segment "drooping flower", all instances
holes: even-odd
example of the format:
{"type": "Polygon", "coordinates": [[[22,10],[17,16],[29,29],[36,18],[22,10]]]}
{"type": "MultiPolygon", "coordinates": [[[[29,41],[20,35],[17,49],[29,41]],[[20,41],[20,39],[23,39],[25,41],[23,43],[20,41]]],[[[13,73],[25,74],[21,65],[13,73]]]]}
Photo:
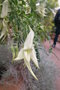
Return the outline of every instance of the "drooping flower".
{"type": "Polygon", "coordinates": [[[46,12],[45,3],[42,4],[38,3],[36,5],[36,12],[42,15],[42,16],[46,16],[46,12]]]}
{"type": "Polygon", "coordinates": [[[9,4],[8,0],[5,0],[3,3],[2,7],[1,18],[3,18],[7,16],[9,11],[10,11],[9,4]]]}
{"type": "Polygon", "coordinates": [[[34,77],[36,80],[37,78],[33,72],[31,68],[30,61],[31,59],[33,61],[37,68],[38,67],[39,68],[38,62],[36,56],[36,54],[33,43],[34,33],[33,31],[29,26],[30,30],[29,34],[28,34],[24,44],[24,46],[19,52],[17,58],[15,58],[16,62],[18,60],[23,60],[24,58],[24,62],[30,72],[34,77]]]}
{"type": "Polygon", "coordinates": [[[27,2],[26,4],[26,9],[25,14],[30,14],[31,12],[31,8],[28,4],[27,2]]]}
{"type": "Polygon", "coordinates": [[[7,30],[7,24],[4,18],[3,21],[3,29],[0,36],[0,41],[5,34],[6,34],[7,30]]]}

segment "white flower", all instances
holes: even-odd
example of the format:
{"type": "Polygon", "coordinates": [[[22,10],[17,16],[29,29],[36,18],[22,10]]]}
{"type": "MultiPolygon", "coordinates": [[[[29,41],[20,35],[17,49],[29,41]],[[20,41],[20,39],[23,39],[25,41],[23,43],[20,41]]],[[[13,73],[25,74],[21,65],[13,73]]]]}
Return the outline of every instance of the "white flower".
{"type": "Polygon", "coordinates": [[[0,36],[0,39],[2,39],[2,37],[6,34],[7,28],[7,24],[4,18],[3,21],[3,29],[0,36]]]}
{"type": "Polygon", "coordinates": [[[28,4],[27,2],[26,4],[26,9],[25,14],[30,14],[31,12],[31,8],[28,4]]]}
{"type": "Polygon", "coordinates": [[[8,0],[5,0],[3,3],[1,15],[2,19],[3,18],[8,15],[9,10],[10,11],[9,7],[9,3],[8,0]]]}
{"type": "Polygon", "coordinates": [[[37,4],[36,2],[36,6],[39,6],[40,5],[39,1],[37,4]]]}
{"type": "Polygon", "coordinates": [[[32,60],[36,66],[37,67],[39,68],[38,62],[36,56],[36,54],[33,44],[34,33],[30,27],[29,26],[30,30],[29,34],[28,34],[24,44],[24,47],[20,50],[16,59],[14,60],[20,60],[24,59],[24,62],[30,72],[35,78],[36,80],[37,78],[33,72],[30,65],[30,60],[32,60]]]}
{"type": "Polygon", "coordinates": [[[41,14],[42,16],[46,16],[46,10],[44,2],[43,4],[41,4],[37,3],[36,5],[36,9],[37,13],[41,14]]]}

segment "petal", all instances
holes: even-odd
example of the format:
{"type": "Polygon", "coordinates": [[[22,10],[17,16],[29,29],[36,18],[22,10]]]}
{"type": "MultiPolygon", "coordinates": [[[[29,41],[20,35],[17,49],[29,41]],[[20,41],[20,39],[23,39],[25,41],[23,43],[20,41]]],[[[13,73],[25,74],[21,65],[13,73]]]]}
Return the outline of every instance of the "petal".
{"type": "Polygon", "coordinates": [[[24,44],[24,49],[27,49],[32,48],[33,43],[34,33],[32,29],[30,27],[30,31],[29,34],[28,34],[24,44]]]}
{"type": "Polygon", "coordinates": [[[36,57],[36,53],[34,47],[33,48],[33,49],[31,53],[31,58],[32,60],[36,66],[37,67],[39,68],[38,62],[36,57]]]}
{"type": "Polygon", "coordinates": [[[38,80],[34,73],[33,72],[30,65],[30,61],[29,63],[25,58],[24,60],[25,64],[30,72],[36,80],[38,80]]]}
{"type": "Polygon", "coordinates": [[[8,0],[5,0],[3,3],[2,11],[1,16],[2,18],[6,16],[7,16],[9,10],[8,9],[8,0]]]}
{"type": "Polygon", "coordinates": [[[2,38],[5,34],[5,31],[2,31],[0,37],[1,40],[2,38]]]}
{"type": "Polygon", "coordinates": [[[29,53],[26,51],[24,51],[24,57],[29,63],[30,61],[30,53],[29,53]]]}
{"type": "Polygon", "coordinates": [[[13,60],[17,60],[15,61],[20,60],[24,58],[23,49],[21,49],[18,54],[18,56],[13,60]]]}
{"type": "Polygon", "coordinates": [[[2,38],[6,33],[7,29],[7,25],[5,19],[3,19],[3,29],[1,33],[0,39],[2,39],[2,38]]]}

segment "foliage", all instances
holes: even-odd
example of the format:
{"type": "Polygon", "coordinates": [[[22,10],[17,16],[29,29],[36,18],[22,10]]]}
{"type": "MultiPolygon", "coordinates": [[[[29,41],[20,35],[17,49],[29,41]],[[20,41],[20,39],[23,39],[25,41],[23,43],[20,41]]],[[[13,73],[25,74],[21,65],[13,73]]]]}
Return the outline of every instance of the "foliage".
{"type": "MultiPolygon", "coordinates": [[[[12,27],[12,32],[14,33],[13,37],[14,41],[17,41],[18,43],[18,44],[24,41],[26,37],[28,32],[29,32],[29,30],[28,26],[30,25],[33,30],[34,30],[35,34],[35,38],[38,39],[38,36],[41,40],[42,39],[46,37],[46,29],[49,30],[47,29],[51,29],[52,23],[51,24],[52,20],[52,14],[50,10],[48,9],[52,8],[52,10],[55,6],[56,8],[57,2],[56,4],[57,1],[56,0],[52,0],[52,2],[51,4],[51,0],[45,0],[47,1],[41,0],[8,0],[9,2],[9,6],[11,10],[11,12],[9,12],[8,16],[4,18],[6,19],[8,23],[8,27],[12,27]],[[43,15],[42,11],[46,12],[46,16],[43,16],[43,15]],[[37,4],[40,3],[40,5],[36,6],[36,4],[37,4]]],[[[0,2],[2,2],[1,0],[0,2]]]]}
{"type": "MultiPolygon", "coordinates": [[[[25,39],[29,31],[29,26],[32,28],[35,33],[35,44],[37,40],[40,39],[41,41],[48,37],[47,35],[47,31],[49,33],[51,29],[52,31],[53,22],[52,24],[53,16],[53,15],[50,9],[54,9],[57,5],[57,0],[51,0],[53,1],[49,0],[44,0],[46,1],[42,0],[7,0],[5,1],[8,1],[8,6],[9,4],[10,11],[8,11],[8,15],[2,18],[4,19],[6,23],[5,22],[6,26],[5,24],[7,30],[4,30],[4,33],[3,31],[4,26],[2,22],[0,25],[0,31],[1,33],[2,31],[3,35],[0,39],[0,44],[3,44],[9,41],[9,37],[10,38],[11,38],[10,40],[13,39],[13,43],[18,43],[18,47],[20,43],[24,42],[25,39]]],[[[0,5],[0,9],[3,8],[3,4],[2,2],[4,1],[4,0],[0,0],[0,2],[2,5],[0,5]]],[[[2,21],[3,23],[3,20],[2,21]]]]}
{"type": "MultiPolygon", "coordinates": [[[[20,1],[16,0],[9,0],[9,6],[11,10],[11,12],[9,12],[8,16],[4,17],[5,21],[6,19],[8,24],[8,30],[10,26],[11,28],[12,26],[12,31],[14,35],[13,36],[14,41],[18,41],[16,42],[21,43],[21,40],[23,42],[24,41],[26,37],[28,32],[29,32],[29,30],[28,26],[30,25],[35,32],[36,36],[35,34],[36,38],[36,40],[38,35],[40,39],[40,37],[43,37],[42,31],[43,33],[43,28],[40,27],[44,27],[43,26],[41,22],[42,18],[41,17],[40,19],[41,15],[37,14],[36,9],[36,2],[37,4],[36,0],[30,0],[32,1],[27,0],[27,2],[26,2],[23,0],[20,1]]],[[[8,31],[9,33],[9,30],[8,31]]]]}

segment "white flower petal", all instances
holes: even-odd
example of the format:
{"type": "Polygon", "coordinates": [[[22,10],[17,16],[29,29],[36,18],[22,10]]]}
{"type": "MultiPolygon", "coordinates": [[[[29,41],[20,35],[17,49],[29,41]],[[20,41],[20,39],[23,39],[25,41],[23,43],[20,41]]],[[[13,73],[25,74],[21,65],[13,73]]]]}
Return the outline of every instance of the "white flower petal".
{"type": "Polygon", "coordinates": [[[6,33],[7,29],[7,25],[5,19],[3,19],[3,29],[1,33],[0,40],[6,33]]]}
{"type": "Polygon", "coordinates": [[[21,49],[18,54],[18,56],[14,59],[15,61],[23,59],[24,57],[23,49],[21,49]]]}
{"type": "Polygon", "coordinates": [[[1,38],[5,35],[5,31],[4,30],[1,32],[0,39],[3,39],[1,38]]]}
{"type": "Polygon", "coordinates": [[[31,58],[32,60],[36,66],[37,67],[39,68],[38,62],[36,57],[36,53],[34,48],[34,46],[31,54],[31,58]]]}
{"type": "Polygon", "coordinates": [[[24,49],[32,48],[33,43],[34,33],[30,27],[30,32],[27,37],[24,44],[24,49]]]}
{"type": "Polygon", "coordinates": [[[28,69],[35,79],[38,80],[34,73],[33,72],[30,65],[30,64],[31,63],[26,60],[24,60],[25,63],[28,69]]]}
{"type": "Polygon", "coordinates": [[[24,57],[29,63],[30,61],[30,53],[29,53],[26,51],[24,51],[24,57]]]}

